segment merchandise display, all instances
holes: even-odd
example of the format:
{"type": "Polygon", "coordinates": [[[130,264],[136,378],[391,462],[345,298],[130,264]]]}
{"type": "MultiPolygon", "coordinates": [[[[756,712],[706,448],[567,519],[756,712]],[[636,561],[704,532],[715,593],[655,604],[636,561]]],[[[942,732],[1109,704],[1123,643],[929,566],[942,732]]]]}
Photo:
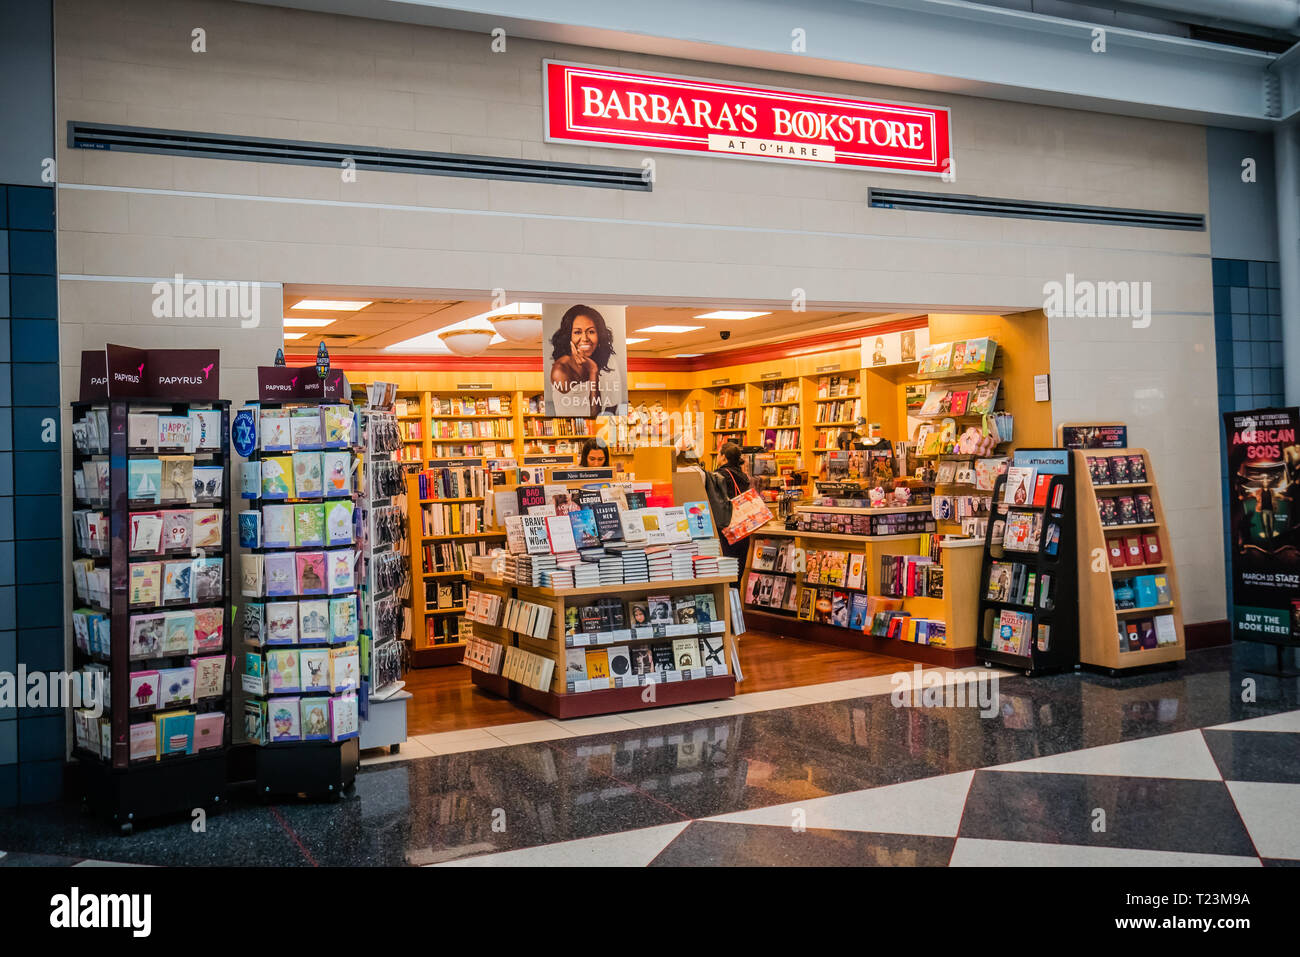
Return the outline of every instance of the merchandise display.
{"type": "Polygon", "coordinates": [[[1082,575],[1079,592],[1080,661],[1115,671],[1185,658],[1181,604],[1164,513],[1149,456],[1144,449],[1124,448],[1074,450],[1073,454],[1080,492],[1077,522],[1080,567],[1098,553],[1106,553],[1109,576],[1082,575]]]}
{"type": "Polygon", "coordinates": [[[242,495],[249,507],[241,514],[240,612],[236,624],[245,646],[241,669],[244,739],[259,747],[257,770],[259,790],[270,792],[334,791],[346,785],[355,773],[355,740],[359,734],[362,663],[360,649],[360,580],[364,572],[359,544],[367,533],[358,507],[358,475],[365,475],[356,414],[344,376],[334,372],[324,398],[248,404],[238,415],[255,430],[256,442],[243,466],[242,495]],[[317,749],[292,757],[281,757],[281,749],[317,749]]]}
{"type": "Polygon", "coordinates": [[[229,637],[231,522],[226,493],[229,475],[229,405],[220,401],[183,403],[122,399],[73,403],[73,659],[83,689],[99,689],[103,714],[89,700],[72,712],[73,748],[88,795],[127,831],[137,819],[221,801],[225,788],[225,751],[231,740],[231,690],[229,637]]]}

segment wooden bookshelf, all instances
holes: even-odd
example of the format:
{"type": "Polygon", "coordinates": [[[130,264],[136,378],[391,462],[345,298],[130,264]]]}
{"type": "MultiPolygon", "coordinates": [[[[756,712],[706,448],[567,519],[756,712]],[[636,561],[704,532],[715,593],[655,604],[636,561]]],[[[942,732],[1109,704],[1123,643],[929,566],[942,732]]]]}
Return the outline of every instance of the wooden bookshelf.
{"type": "Polygon", "coordinates": [[[1168,527],[1150,457],[1142,448],[1074,450],[1078,500],[1078,535],[1080,662],[1114,672],[1185,659],[1186,649],[1182,608],[1168,527]],[[1113,589],[1114,581],[1146,574],[1166,576],[1172,601],[1165,604],[1129,609],[1116,609],[1113,589]],[[1125,623],[1145,615],[1153,616],[1171,614],[1177,641],[1152,648],[1120,651],[1119,634],[1125,623]],[[1131,492],[1151,495],[1155,522],[1102,525],[1098,499],[1131,492]],[[1161,561],[1111,568],[1108,540],[1126,531],[1157,536],[1161,561]],[[1088,458],[1108,459],[1117,456],[1140,456],[1144,464],[1146,482],[1093,485],[1088,466],[1088,458]]]}

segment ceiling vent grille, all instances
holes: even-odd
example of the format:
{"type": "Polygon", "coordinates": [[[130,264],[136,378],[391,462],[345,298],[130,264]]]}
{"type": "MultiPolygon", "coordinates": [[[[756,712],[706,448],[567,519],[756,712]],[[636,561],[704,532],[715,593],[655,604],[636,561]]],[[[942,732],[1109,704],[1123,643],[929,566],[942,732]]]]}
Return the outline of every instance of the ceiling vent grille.
{"type": "Polygon", "coordinates": [[[870,207],[953,214],[1049,220],[1061,222],[1204,231],[1205,215],[1201,214],[1079,205],[1011,199],[1002,199],[968,195],[870,188],[868,199],[870,207]]]}
{"type": "Polygon", "coordinates": [[[114,125],[69,121],[68,126],[68,147],[326,167],[342,169],[349,160],[358,170],[481,178],[617,189],[651,191],[652,185],[641,169],[549,161],[404,150],[114,125]]]}

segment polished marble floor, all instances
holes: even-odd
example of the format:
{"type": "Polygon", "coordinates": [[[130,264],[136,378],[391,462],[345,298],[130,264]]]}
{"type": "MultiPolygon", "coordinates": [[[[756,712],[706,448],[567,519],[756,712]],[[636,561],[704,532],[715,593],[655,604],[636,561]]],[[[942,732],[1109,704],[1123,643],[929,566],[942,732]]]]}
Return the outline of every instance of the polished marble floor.
{"type": "Polygon", "coordinates": [[[677,714],[661,725],[644,712],[645,725],[586,725],[543,740],[496,741],[470,751],[408,753],[363,767],[353,792],[339,804],[257,804],[246,795],[194,834],[188,819],[144,826],[127,838],[70,808],[54,806],[0,814],[0,866],[45,863],[368,865],[965,865],[1294,864],[1300,854],[1300,681],[1248,675],[1261,650],[1241,646],[1193,653],[1178,669],[1122,678],[1086,674],[1000,678],[997,713],[983,718],[975,707],[896,707],[889,693],[771,698],[767,709],[708,715],[677,714]]]}

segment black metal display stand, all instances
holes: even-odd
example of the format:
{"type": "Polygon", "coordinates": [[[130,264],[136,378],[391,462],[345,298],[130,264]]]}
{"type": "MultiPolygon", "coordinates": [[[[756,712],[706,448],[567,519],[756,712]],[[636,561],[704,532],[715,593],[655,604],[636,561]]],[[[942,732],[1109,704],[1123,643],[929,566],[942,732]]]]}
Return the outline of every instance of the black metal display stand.
{"type": "MultiPolygon", "coordinates": [[[[360,761],[359,730],[340,740],[271,741],[269,733],[255,743],[253,765],[256,791],[265,801],[278,794],[339,800],[343,792],[354,784],[360,761]]],[[[357,601],[360,546],[355,523],[358,513],[354,510],[353,545],[354,552],[353,591],[335,594],[242,595],[241,601],[247,610],[249,603],[349,597],[357,601]]],[[[248,508],[260,510],[267,505],[319,504],[346,500],[357,501],[355,476],[349,478],[351,492],[347,496],[266,498],[259,483],[257,497],[243,496],[248,508]]],[[[244,617],[235,622],[247,649],[253,653],[274,651],[278,647],[291,647],[300,650],[340,647],[338,643],[297,639],[293,645],[260,645],[252,640],[244,617]]],[[[359,453],[355,420],[349,446],[274,451],[262,449],[260,438],[256,449],[249,454],[248,463],[260,469],[262,460],[268,456],[291,456],[294,451],[347,451],[359,453]]],[[[258,416],[261,410],[300,408],[325,405],[352,405],[346,394],[336,399],[265,401],[250,406],[258,416]]],[[[261,545],[243,550],[248,554],[265,556],[272,553],[322,550],[316,546],[261,545]]],[[[278,694],[267,686],[260,695],[245,686],[245,691],[266,702],[268,714],[273,713],[278,694]]],[[[342,644],[358,645],[358,637],[342,644]]],[[[355,616],[359,624],[359,607],[355,616]]]]}
{"type": "MultiPolygon", "coordinates": [[[[1023,671],[1027,676],[1075,667],[1079,659],[1078,597],[1073,457],[1066,453],[1067,472],[1050,476],[1045,505],[1010,504],[1004,502],[1007,474],[996,478],[980,573],[976,657],[988,666],[998,665],[1023,671]],[[997,633],[1004,610],[1029,615],[1029,637],[1027,654],[1016,654],[993,648],[992,637],[997,633]],[[1009,513],[1042,515],[1041,526],[1027,549],[1007,549],[1003,537],[995,541],[995,530],[1001,532],[1009,513]],[[988,598],[995,562],[1021,566],[1022,582],[1032,575],[1033,591],[1031,595],[988,598]],[[1055,553],[1050,555],[1046,547],[1052,534],[1056,537],[1055,553]],[[1052,505],[1059,495],[1060,506],[1052,505]]],[[[1018,453],[1050,452],[1059,450],[1017,449],[1018,453]]]]}
{"type": "Polygon", "coordinates": [[[73,588],[72,609],[108,616],[110,640],[107,651],[74,643],[74,663],[77,669],[107,665],[109,702],[106,736],[97,754],[80,741],[74,747],[72,781],[86,806],[118,824],[128,834],[137,820],[220,806],[226,800],[228,748],[231,740],[231,692],[233,677],[230,665],[231,521],[229,502],[229,403],[221,400],[182,402],[136,398],[73,403],[74,420],[82,420],[94,410],[105,410],[109,434],[89,448],[74,442],[73,466],[80,473],[88,463],[109,463],[106,500],[87,487],[84,495],[74,496],[74,509],[107,510],[110,538],[96,547],[74,540],[73,556],[109,569],[108,605],[100,604],[73,588]],[[161,588],[157,604],[131,604],[131,567],[146,562],[164,562],[196,558],[222,558],[222,592],[220,598],[184,603],[164,603],[161,588]],[[221,646],[145,657],[131,654],[132,615],[200,610],[220,610],[221,646]],[[223,694],[160,708],[132,698],[132,672],[185,667],[195,658],[226,655],[223,694]],[[170,548],[162,537],[157,553],[131,554],[133,514],[195,508],[221,508],[221,546],[170,548]],[[130,448],[128,436],[129,415],[136,411],[186,417],[192,409],[219,412],[220,433],[216,447],[198,450],[130,448]],[[191,499],[161,494],[157,505],[129,498],[128,471],[131,462],[168,455],[193,455],[193,464],[221,467],[221,486],[195,483],[191,499]],[[152,722],[155,715],[186,711],[201,715],[221,711],[221,744],[213,747],[182,753],[163,754],[163,742],[157,741],[154,755],[132,757],[132,727],[152,722]]]}

